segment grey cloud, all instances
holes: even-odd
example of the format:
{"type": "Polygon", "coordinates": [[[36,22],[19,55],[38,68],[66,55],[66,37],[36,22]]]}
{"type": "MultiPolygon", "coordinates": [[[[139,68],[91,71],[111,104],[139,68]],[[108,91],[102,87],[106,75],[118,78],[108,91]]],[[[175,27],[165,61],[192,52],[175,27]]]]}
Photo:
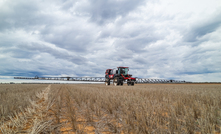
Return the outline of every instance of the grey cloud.
{"type": "Polygon", "coordinates": [[[44,35],[42,37],[45,41],[50,42],[54,44],[59,47],[60,47],[73,51],[73,52],[84,53],[87,51],[87,46],[90,45],[91,41],[93,38],[93,36],[90,31],[88,31],[72,28],[74,29],[64,29],[60,31],[58,31],[57,32],[56,27],[53,27],[56,29],[51,29],[50,32],[45,32],[41,33],[44,35]]]}
{"type": "Polygon", "coordinates": [[[124,49],[130,50],[132,54],[133,53],[144,53],[148,51],[145,49],[144,48],[150,45],[150,43],[156,42],[156,41],[160,39],[161,38],[155,37],[157,36],[147,35],[142,35],[141,37],[133,38],[126,38],[118,39],[114,45],[116,49],[116,50],[123,51],[124,51],[124,49]]]}
{"type": "Polygon", "coordinates": [[[124,16],[126,15],[133,10],[138,6],[145,2],[143,1],[145,0],[139,0],[135,1],[131,0],[124,0],[120,1],[116,0],[104,0],[106,1],[100,0],[89,0],[90,4],[88,8],[87,6],[88,9],[86,9],[91,15],[90,21],[91,20],[92,22],[96,22],[96,23],[101,25],[107,22],[109,22],[115,19],[119,16],[124,16]]]}
{"type": "Polygon", "coordinates": [[[68,53],[67,54],[67,50],[66,52],[64,48],[63,50],[58,48],[58,49],[53,48],[43,44],[32,42],[33,43],[24,44],[20,44],[19,47],[22,48],[27,51],[27,50],[29,51],[36,52],[36,51],[41,53],[44,52],[50,54],[56,58],[58,59],[62,59],[65,60],[70,61],[76,64],[83,64],[87,62],[87,59],[84,58],[73,53],[72,54],[68,53]]]}
{"type": "Polygon", "coordinates": [[[50,26],[55,25],[58,23],[61,23],[61,20],[59,20],[59,16],[56,16],[56,11],[60,11],[58,10],[60,9],[56,10],[53,8],[56,6],[62,6],[58,5],[63,1],[58,0],[58,1],[49,0],[47,1],[40,1],[34,0],[30,1],[26,0],[20,0],[18,1],[12,1],[14,2],[8,1],[4,1],[3,4],[4,9],[1,9],[0,16],[0,30],[5,30],[9,29],[12,31],[19,29],[22,29],[26,31],[41,30],[50,26]]]}
{"type": "MultiPolygon", "coordinates": [[[[19,1],[13,2],[9,1],[5,1],[4,6],[1,13],[0,14],[0,30],[3,30],[7,28],[19,28],[26,26],[30,26],[30,20],[31,20],[36,17],[36,11],[40,9],[38,7],[37,5],[39,4],[35,4],[34,5],[35,1],[29,2],[31,1],[22,0],[21,1],[17,2],[19,1]]],[[[32,22],[36,21],[37,20],[33,20],[32,22]]]]}
{"type": "MultiPolygon", "coordinates": [[[[191,29],[187,31],[183,38],[185,40],[183,41],[190,42],[196,42],[200,39],[199,38],[205,35],[213,32],[217,30],[221,25],[221,11],[217,11],[219,12],[219,14],[209,18],[206,18],[206,20],[202,20],[197,22],[197,24],[195,24],[195,25],[191,27],[191,29]]],[[[199,44],[198,42],[197,44],[199,44]]]]}
{"type": "Polygon", "coordinates": [[[13,49],[6,49],[8,50],[3,53],[9,53],[11,56],[12,57],[19,59],[24,59],[25,58],[26,60],[27,57],[31,57],[35,54],[37,53],[33,52],[27,51],[21,49],[15,48],[11,48],[13,49]]]}
{"type": "Polygon", "coordinates": [[[60,3],[63,3],[61,5],[61,9],[65,11],[70,12],[68,11],[69,9],[70,11],[71,7],[72,9],[75,4],[80,2],[82,0],[64,0],[60,3]]]}
{"type": "Polygon", "coordinates": [[[149,62],[147,57],[146,59],[142,57],[136,57],[138,58],[134,58],[133,61],[138,64],[141,64],[149,66],[148,62],[149,62]]]}

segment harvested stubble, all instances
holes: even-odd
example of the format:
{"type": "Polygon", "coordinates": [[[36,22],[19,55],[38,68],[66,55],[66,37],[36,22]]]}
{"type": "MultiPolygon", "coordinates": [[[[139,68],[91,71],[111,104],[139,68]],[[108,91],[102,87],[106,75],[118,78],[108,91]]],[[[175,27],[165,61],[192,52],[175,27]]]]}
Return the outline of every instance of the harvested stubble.
{"type": "MultiPolygon", "coordinates": [[[[219,133],[221,125],[221,85],[187,85],[183,84],[175,85],[160,84],[153,85],[137,85],[134,87],[122,86],[124,87],[115,87],[111,86],[107,87],[102,85],[66,85],[65,90],[67,90],[66,94],[72,101],[72,106],[67,106],[74,108],[75,112],[71,115],[78,119],[72,120],[73,125],[79,124],[78,120],[83,118],[85,124],[94,128],[92,132],[123,133],[194,133],[198,132],[205,133],[219,133]]],[[[73,126],[72,131],[76,132],[79,127],[73,126]]],[[[72,112],[70,110],[66,112],[72,112]]]]}
{"type": "Polygon", "coordinates": [[[76,84],[72,85],[68,84],[66,85],[52,85],[49,94],[48,102],[47,115],[52,119],[50,123],[53,129],[47,129],[47,132],[41,131],[44,133],[118,133],[186,133],[220,133],[221,123],[221,84],[199,84],[195,85],[191,84],[158,84],[136,85],[134,87],[128,86],[121,86],[117,87],[91,84],[91,85],[76,84]]]}
{"type": "Polygon", "coordinates": [[[3,121],[9,119],[9,117],[14,115],[16,113],[23,112],[20,110],[22,110],[31,104],[30,101],[31,100],[36,100],[37,98],[36,94],[40,92],[48,86],[49,85],[44,84],[40,85],[40,84],[1,84],[0,87],[0,121],[3,121]]]}
{"type": "Polygon", "coordinates": [[[53,131],[55,127],[56,126],[52,125],[53,120],[48,119],[47,116],[48,106],[46,105],[51,103],[47,103],[47,95],[50,90],[50,85],[23,85],[17,84],[15,85],[5,85],[2,87],[8,87],[7,91],[4,92],[4,88],[2,88],[3,93],[6,93],[2,95],[6,95],[8,96],[3,96],[7,102],[12,102],[10,103],[3,103],[10,108],[13,104],[15,108],[16,109],[10,109],[13,114],[7,113],[9,114],[5,117],[4,115],[1,119],[0,124],[0,134],[15,134],[26,133],[33,134],[45,132],[43,133],[49,133],[53,131]],[[15,99],[20,102],[15,104],[15,99]],[[22,106],[22,102],[24,103],[22,106]]]}

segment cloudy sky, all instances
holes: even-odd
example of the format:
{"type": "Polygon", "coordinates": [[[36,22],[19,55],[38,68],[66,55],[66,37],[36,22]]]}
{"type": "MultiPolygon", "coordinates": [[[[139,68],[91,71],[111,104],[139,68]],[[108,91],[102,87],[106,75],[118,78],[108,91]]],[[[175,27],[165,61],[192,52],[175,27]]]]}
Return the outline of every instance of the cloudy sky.
{"type": "Polygon", "coordinates": [[[42,76],[103,76],[106,69],[121,66],[126,66],[130,67],[130,74],[136,77],[145,78],[160,78],[203,82],[208,81],[221,82],[221,4],[220,0],[138,0],[30,0],[0,0],[0,78],[2,79],[20,76],[34,77],[35,75],[42,76]]]}

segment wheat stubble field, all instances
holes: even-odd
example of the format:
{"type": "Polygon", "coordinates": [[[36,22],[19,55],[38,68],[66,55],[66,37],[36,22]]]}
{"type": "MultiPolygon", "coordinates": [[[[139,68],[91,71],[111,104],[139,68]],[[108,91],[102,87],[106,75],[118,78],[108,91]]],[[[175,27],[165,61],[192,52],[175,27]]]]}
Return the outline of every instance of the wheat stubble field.
{"type": "Polygon", "coordinates": [[[130,86],[107,86],[100,84],[53,84],[49,85],[45,84],[0,84],[0,133],[5,134],[18,133],[24,133],[37,134],[35,133],[49,134],[94,133],[102,133],[106,134],[113,133],[125,133],[123,134],[134,133],[138,134],[147,133],[178,133],[191,134],[220,133],[221,129],[221,84],[150,84],[130,86]]]}

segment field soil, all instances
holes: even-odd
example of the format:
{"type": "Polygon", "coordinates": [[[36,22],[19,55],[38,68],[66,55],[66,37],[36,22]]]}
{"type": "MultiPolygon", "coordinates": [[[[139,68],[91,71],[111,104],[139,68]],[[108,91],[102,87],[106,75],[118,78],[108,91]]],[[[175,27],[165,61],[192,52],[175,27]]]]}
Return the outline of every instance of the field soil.
{"type": "Polygon", "coordinates": [[[188,134],[221,133],[221,84],[137,84],[134,86],[112,86],[114,85],[106,86],[103,84],[52,84],[47,86],[36,95],[38,99],[32,100],[30,105],[23,107],[23,111],[11,116],[10,120],[1,120],[0,128],[0,132],[4,133],[46,133],[63,134],[92,133],[90,134],[99,133],[107,134],[112,133],[184,133],[188,134]],[[25,122],[19,125],[21,121],[25,122]]]}

